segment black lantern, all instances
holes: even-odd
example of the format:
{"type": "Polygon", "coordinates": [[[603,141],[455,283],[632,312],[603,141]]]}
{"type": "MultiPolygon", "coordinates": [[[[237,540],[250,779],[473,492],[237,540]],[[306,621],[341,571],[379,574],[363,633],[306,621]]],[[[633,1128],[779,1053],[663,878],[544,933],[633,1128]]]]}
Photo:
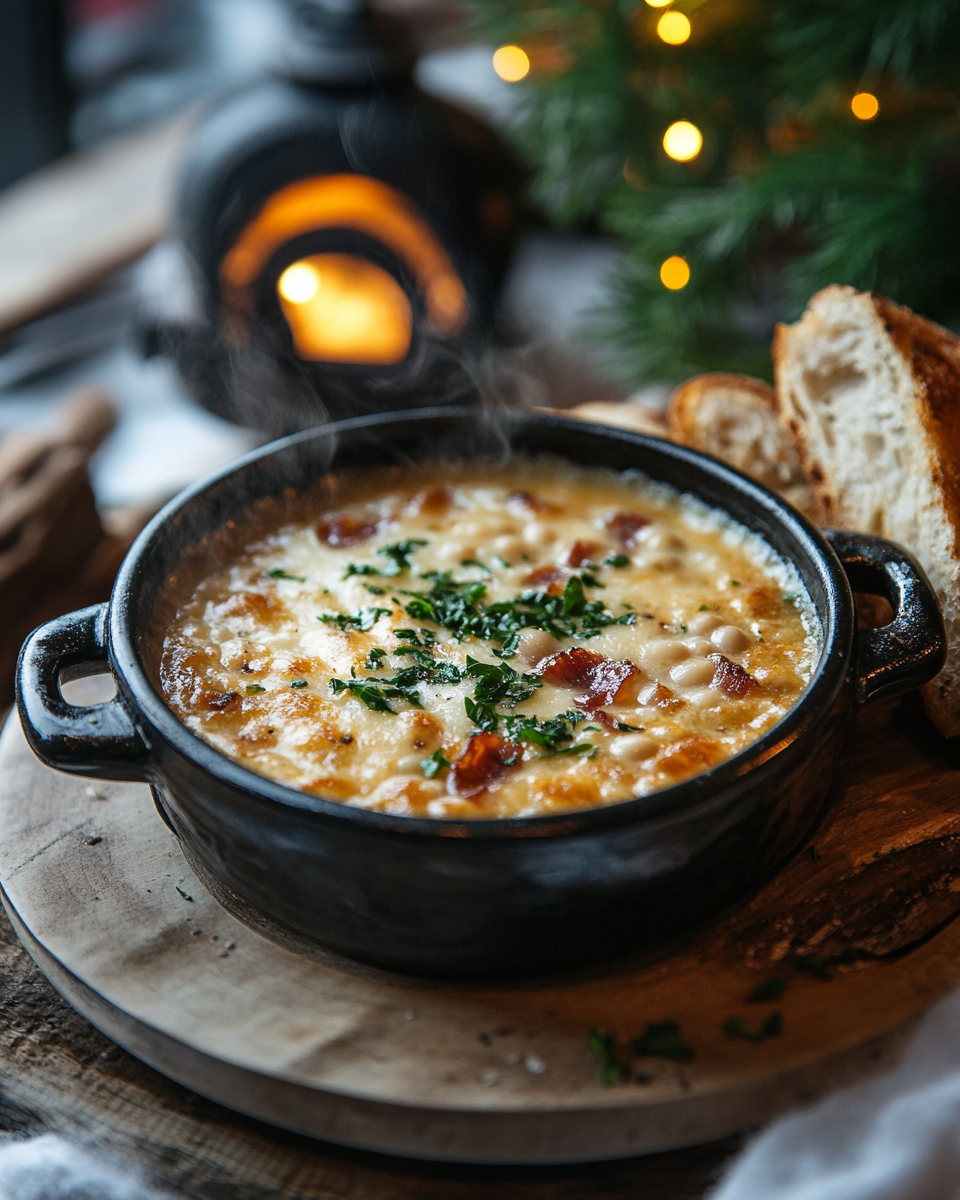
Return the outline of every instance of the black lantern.
{"type": "Polygon", "coordinates": [[[416,89],[403,31],[371,15],[363,4],[300,0],[290,6],[290,32],[279,74],[225,98],[209,111],[194,133],[179,196],[177,233],[195,269],[196,321],[167,339],[167,347],[195,398],[220,416],[278,434],[334,417],[381,409],[465,399],[471,392],[469,361],[495,335],[498,296],[516,232],[522,174],[492,131],[467,114],[416,89]]]}

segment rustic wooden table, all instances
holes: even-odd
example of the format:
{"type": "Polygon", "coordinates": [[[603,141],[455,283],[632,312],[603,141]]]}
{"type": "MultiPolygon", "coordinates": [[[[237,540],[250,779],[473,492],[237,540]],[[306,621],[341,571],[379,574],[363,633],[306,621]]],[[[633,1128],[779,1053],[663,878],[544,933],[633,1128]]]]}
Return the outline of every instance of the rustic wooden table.
{"type": "Polygon", "coordinates": [[[72,1139],[92,1143],[101,1153],[134,1160],[156,1185],[206,1200],[307,1200],[487,1200],[585,1200],[603,1195],[608,1200],[691,1200],[704,1194],[738,1144],[737,1138],[685,1150],[615,1162],[542,1168],[478,1167],[419,1162],[342,1149],[285,1132],[238,1115],[175,1084],[116,1046],[75,1013],[47,982],[18,941],[4,914],[0,916],[0,1129],[18,1134],[54,1131],[72,1139]]]}

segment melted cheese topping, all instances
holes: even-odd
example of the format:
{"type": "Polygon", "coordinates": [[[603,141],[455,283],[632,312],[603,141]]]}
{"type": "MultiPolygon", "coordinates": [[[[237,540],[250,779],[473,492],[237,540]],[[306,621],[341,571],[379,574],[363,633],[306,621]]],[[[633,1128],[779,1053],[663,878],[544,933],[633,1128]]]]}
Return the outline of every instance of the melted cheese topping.
{"type": "Polygon", "coordinates": [[[772,727],[799,699],[816,666],[820,630],[797,574],[762,541],[720,513],[640,477],[516,459],[504,469],[471,465],[383,470],[376,485],[366,475],[344,476],[313,519],[290,522],[249,544],[226,568],[204,580],[178,613],[163,646],[161,684],[171,709],[201,738],[251,770],[320,797],[393,814],[461,819],[543,815],[613,803],[664,788],[733,756],[772,727]]]}

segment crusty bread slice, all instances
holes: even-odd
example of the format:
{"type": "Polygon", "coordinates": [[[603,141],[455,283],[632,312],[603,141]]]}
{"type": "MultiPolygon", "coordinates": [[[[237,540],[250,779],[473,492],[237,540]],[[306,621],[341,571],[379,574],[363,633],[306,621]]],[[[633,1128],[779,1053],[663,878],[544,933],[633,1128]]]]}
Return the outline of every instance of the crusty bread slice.
{"type": "Polygon", "coordinates": [[[586,421],[607,424],[645,434],[666,438],[670,437],[663,413],[640,401],[593,401],[583,403],[571,409],[562,411],[561,415],[574,417],[586,421]]]}
{"type": "Polygon", "coordinates": [[[824,524],[878,534],[900,543],[915,553],[937,590],[947,626],[949,649],[945,670],[922,690],[928,713],[943,735],[960,736],[960,338],[880,296],[843,286],[830,286],[815,294],[798,324],[778,327],[773,342],[780,415],[793,432],[816,503],[816,517],[824,524]]]}
{"type": "Polygon", "coordinates": [[[677,387],[672,394],[668,409],[668,423],[673,440],[710,454],[755,477],[769,487],[783,494],[792,503],[805,511],[809,506],[810,496],[790,434],[779,421],[774,390],[761,380],[735,374],[710,373],[696,376],[677,387]]]}

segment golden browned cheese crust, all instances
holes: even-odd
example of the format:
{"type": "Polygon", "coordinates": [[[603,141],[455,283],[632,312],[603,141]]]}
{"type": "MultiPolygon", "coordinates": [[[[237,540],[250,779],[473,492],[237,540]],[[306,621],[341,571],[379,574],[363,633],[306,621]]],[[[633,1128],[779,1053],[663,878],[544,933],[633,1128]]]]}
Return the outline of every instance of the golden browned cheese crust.
{"type": "Polygon", "coordinates": [[[226,567],[203,579],[181,606],[164,642],[160,678],[169,705],[192,731],[254,771],[326,799],[401,815],[459,819],[541,815],[605,805],[662,788],[725,760],[766,732],[795,704],[813,674],[820,635],[798,579],[762,542],[715,512],[637,479],[546,463],[522,462],[503,468],[465,465],[384,471],[379,479],[347,475],[315,514],[257,533],[226,567]]]}

